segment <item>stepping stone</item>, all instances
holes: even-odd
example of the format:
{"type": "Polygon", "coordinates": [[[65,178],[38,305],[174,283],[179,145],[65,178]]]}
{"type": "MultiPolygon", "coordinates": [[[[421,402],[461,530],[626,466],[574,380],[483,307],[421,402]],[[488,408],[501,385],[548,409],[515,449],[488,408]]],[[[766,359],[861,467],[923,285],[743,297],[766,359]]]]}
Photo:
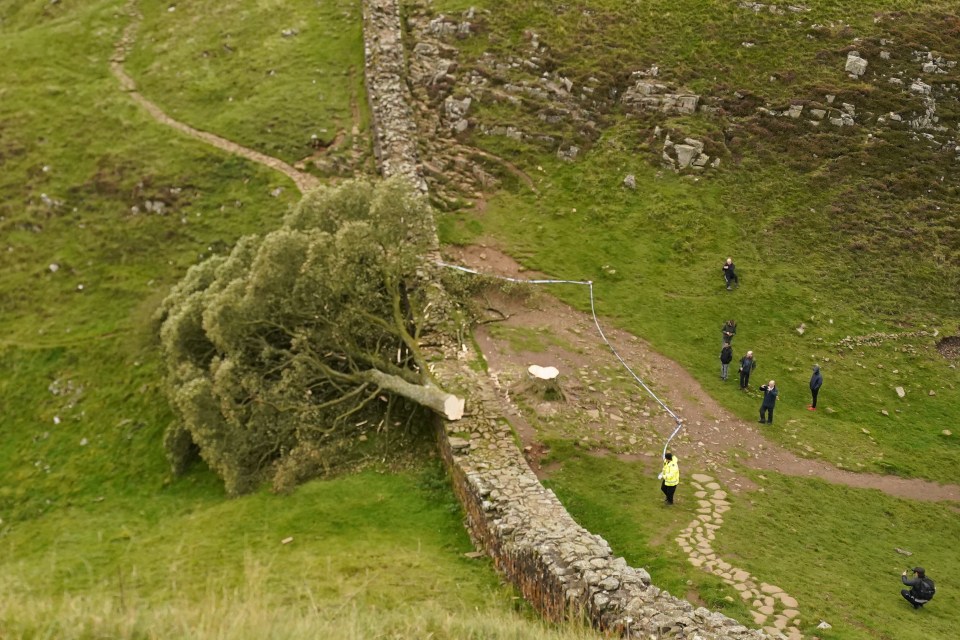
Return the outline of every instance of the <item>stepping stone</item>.
{"type": "Polygon", "coordinates": [[[700,507],[711,508],[712,510],[713,505],[710,501],[700,499],[702,500],[698,500],[698,504],[700,507]]]}
{"type": "Polygon", "coordinates": [[[751,614],[753,617],[755,625],[761,625],[767,620],[767,616],[757,612],[751,610],[751,614]]]}
{"type": "Polygon", "coordinates": [[[729,502],[723,499],[712,498],[710,501],[713,504],[719,506],[729,506],[729,502]]]}
{"type": "Polygon", "coordinates": [[[728,563],[722,560],[718,562],[718,567],[725,571],[729,570],[733,567],[728,563]]]}
{"type": "Polygon", "coordinates": [[[786,629],[788,620],[783,616],[776,616],[774,621],[774,625],[777,629],[782,630],[786,629]]]}
{"type": "Polygon", "coordinates": [[[778,595],[785,608],[793,609],[798,607],[798,603],[796,599],[784,593],[778,595]]]}
{"type": "Polygon", "coordinates": [[[716,490],[718,491],[715,491],[712,497],[716,500],[725,500],[727,496],[726,492],[720,490],[716,490]]]}
{"type": "Polygon", "coordinates": [[[688,558],[690,562],[693,566],[698,567],[702,566],[704,562],[704,558],[697,556],[693,555],[688,558]]]}
{"type": "Polygon", "coordinates": [[[742,569],[735,571],[733,578],[739,582],[743,582],[750,578],[750,574],[742,569]]]}
{"type": "Polygon", "coordinates": [[[706,498],[708,494],[707,493],[706,491],[698,491],[694,494],[696,498],[706,498]]]}
{"type": "Polygon", "coordinates": [[[708,514],[712,513],[713,509],[710,507],[699,507],[701,508],[697,509],[697,513],[704,513],[708,514]]]}
{"type": "Polygon", "coordinates": [[[704,522],[708,522],[712,519],[711,515],[703,514],[697,516],[700,520],[704,522]]]}
{"type": "Polygon", "coordinates": [[[765,596],[763,599],[765,605],[770,607],[773,608],[775,607],[775,602],[776,602],[774,598],[770,596],[765,596]]]}
{"type": "Polygon", "coordinates": [[[757,610],[764,615],[767,616],[773,615],[774,611],[774,606],[765,605],[758,607],[757,610]]]}
{"type": "Polygon", "coordinates": [[[699,491],[703,491],[704,487],[703,486],[696,482],[692,482],[690,483],[692,487],[699,491]]]}
{"type": "Polygon", "coordinates": [[[742,583],[743,582],[739,582],[735,584],[734,583],[733,587],[735,590],[740,591],[742,592],[747,590],[748,589],[747,585],[742,583]]]}
{"type": "Polygon", "coordinates": [[[707,483],[713,481],[713,478],[709,476],[701,474],[693,474],[691,477],[692,480],[701,483],[707,483]]]}
{"type": "Polygon", "coordinates": [[[787,636],[788,640],[803,640],[803,637],[799,629],[795,628],[790,628],[787,632],[787,636]]]}
{"type": "Polygon", "coordinates": [[[779,587],[765,583],[761,583],[760,589],[763,593],[770,594],[775,594],[783,592],[779,587]]]}
{"type": "Polygon", "coordinates": [[[716,491],[720,490],[721,488],[719,484],[715,482],[712,482],[705,485],[704,486],[706,489],[716,491]]]}
{"type": "Polygon", "coordinates": [[[726,512],[729,511],[730,507],[728,506],[716,506],[714,510],[717,514],[721,514],[726,512]]]}
{"type": "MultiPolygon", "coordinates": [[[[750,600],[753,596],[754,595],[752,591],[748,590],[744,591],[742,591],[740,595],[743,600],[750,600]]],[[[735,590],[737,587],[737,585],[734,585],[735,590]]]]}
{"type": "Polygon", "coordinates": [[[799,615],[799,611],[795,609],[785,609],[782,614],[789,619],[795,618],[799,615]]]}

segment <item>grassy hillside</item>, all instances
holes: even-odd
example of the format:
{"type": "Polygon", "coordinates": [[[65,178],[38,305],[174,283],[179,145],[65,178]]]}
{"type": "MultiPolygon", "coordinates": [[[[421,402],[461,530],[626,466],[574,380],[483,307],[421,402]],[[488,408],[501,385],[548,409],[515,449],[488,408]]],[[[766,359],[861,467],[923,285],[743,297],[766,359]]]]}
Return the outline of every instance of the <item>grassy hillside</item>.
{"type": "MultiPolygon", "coordinates": [[[[434,2],[426,13],[471,22],[471,36],[447,38],[459,51],[454,97],[472,96],[463,142],[511,161],[532,178],[533,190],[509,175],[500,175],[503,188],[475,209],[450,211],[440,223],[447,242],[494,242],[529,267],[558,277],[594,280],[599,313],[651,342],[694,374],[710,393],[745,419],[756,421],[761,396],[718,380],[720,328],[726,318],[738,320],[735,358],[752,348],[759,362],[753,385],[775,378],[781,390],[776,423],[764,433],[802,456],[821,458],[846,469],[956,483],[960,473],[958,362],[937,351],[938,340],[960,333],[960,186],[956,143],[960,111],[957,95],[960,26],[952,3],[810,2],[793,12],[784,4],[755,10],[735,2],[434,2]],[[695,92],[706,109],[688,115],[631,109],[620,99],[653,64],[670,92],[695,92]],[[676,143],[694,137],[720,166],[676,172],[662,161],[667,136],[676,143]],[[810,369],[821,365],[825,380],[817,413],[807,411],[810,369]],[[739,289],[725,291],[719,268],[726,256],[734,256],[743,280],[739,289]],[[870,62],[862,78],[844,71],[848,54],[854,50],[870,62]],[[937,120],[919,124],[931,105],[926,96],[908,88],[917,79],[930,86],[937,120]],[[573,144],[581,151],[572,163],[557,156],[573,144]],[[799,119],[785,115],[790,106],[803,106],[799,119]],[[852,111],[853,124],[830,123],[852,111]],[[558,91],[565,77],[574,88],[558,91]],[[635,189],[622,184],[633,174],[635,189]]],[[[759,492],[737,501],[718,538],[721,555],[799,597],[805,632],[828,638],[948,637],[959,622],[947,597],[925,612],[921,623],[898,597],[901,564],[918,561],[949,576],[957,561],[945,540],[954,538],[955,505],[920,506],[876,494],[767,475],[759,492]],[[830,633],[814,630],[821,618],[835,625],[830,633]],[[894,546],[915,551],[909,560],[893,552],[894,546]]],[[[551,441],[555,489],[577,518],[612,541],[615,550],[641,562],[631,547],[639,538],[656,547],[666,565],[684,562],[673,540],[695,513],[664,515],[655,505],[659,495],[633,464],[582,457],[570,443],[551,441]]],[[[582,309],[590,306],[581,292],[557,291],[582,309]]],[[[717,587],[710,597],[718,606],[735,593],[717,587]]]]}
{"type": "MultiPolygon", "coordinates": [[[[692,370],[712,393],[747,418],[755,416],[758,397],[734,392],[715,375],[720,325],[730,316],[739,322],[735,358],[752,348],[758,359],[757,378],[778,380],[783,395],[772,437],[801,452],[810,446],[827,460],[852,469],[953,481],[960,466],[960,440],[940,433],[955,421],[960,379],[955,363],[936,352],[937,339],[959,332],[960,253],[956,136],[958,101],[952,89],[960,72],[955,65],[923,77],[934,86],[939,117],[935,145],[920,132],[878,121],[889,110],[908,118],[923,108],[921,98],[887,82],[890,76],[922,73],[913,55],[922,45],[949,62],[960,58],[956,42],[944,37],[944,28],[960,28],[936,3],[894,14],[882,3],[809,3],[803,13],[759,14],[734,4],[634,3],[628,10],[600,1],[559,8],[547,3],[499,3],[478,14],[476,35],[458,41],[464,70],[475,69],[489,78],[488,89],[476,92],[470,143],[518,162],[533,179],[537,192],[520,186],[502,191],[485,202],[482,213],[456,212],[444,218],[444,237],[455,242],[491,236],[530,266],[558,276],[595,279],[600,312],[647,339],[692,370]],[[577,108],[600,124],[593,130],[574,114],[551,125],[542,118],[558,109],[556,101],[526,96],[516,103],[497,99],[508,84],[537,83],[537,74],[523,66],[492,72],[487,50],[502,60],[536,57],[551,79],[562,76],[596,88],[577,108]],[[657,81],[696,90],[716,112],[680,115],[630,110],[617,100],[597,98],[624,92],[631,73],[653,64],[662,68],[657,81]],[[677,173],[660,165],[666,133],[677,141],[689,136],[704,142],[706,154],[721,160],[720,167],[677,173]],[[861,121],[842,127],[807,116],[797,119],[763,112],[800,104],[807,109],[850,101],[861,121]],[[810,366],[821,364],[826,381],[818,414],[805,412],[810,366]],[[508,122],[525,131],[548,131],[555,145],[482,133],[508,122]],[[872,61],[864,78],[852,79],[844,71],[846,52],[856,47],[872,61]],[[743,279],[740,290],[724,291],[719,264],[734,255],[743,279]],[[583,151],[573,164],[556,159],[556,147],[576,143],[583,151]],[[546,48],[531,54],[531,31],[546,48]],[[621,185],[628,173],[636,178],[635,190],[621,185]]],[[[467,3],[444,2],[434,8],[456,15],[467,3]]]]}
{"type": "MultiPolygon", "coordinates": [[[[291,496],[259,494],[228,501],[218,480],[201,467],[173,482],[163,455],[161,436],[172,416],[161,393],[154,310],[173,282],[204,255],[226,252],[239,235],[271,229],[296,197],[293,185],[277,174],[210,149],[156,123],[120,89],[108,66],[117,39],[130,20],[121,2],[56,3],[0,1],[0,163],[0,320],[5,328],[0,347],[0,635],[5,638],[522,637],[583,638],[583,628],[559,629],[540,624],[498,580],[488,561],[463,557],[471,549],[459,509],[435,459],[380,465],[355,476],[313,483],[291,496]]],[[[268,151],[290,142],[288,157],[294,158],[314,127],[351,127],[351,105],[361,78],[341,82],[360,55],[358,16],[325,22],[359,3],[301,4],[300,36],[325,45],[311,65],[291,64],[289,83],[269,87],[248,76],[247,62],[213,73],[217,80],[244,86],[245,107],[229,117],[260,123],[282,111],[291,117],[273,138],[255,129],[236,132],[240,141],[268,151]],[[295,105],[313,78],[330,99],[309,123],[295,105]]],[[[185,95],[174,95],[165,83],[185,82],[174,65],[139,77],[148,98],[189,111],[190,124],[233,138],[235,121],[205,119],[204,88],[186,83],[185,95]]],[[[231,42],[255,58],[265,33],[282,36],[257,16],[268,8],[252,3],[234,3],[226,14],[194,13],[166,36],[191,41],[251,11],[257,29],[236,32],[231,42]]],[[[178,42],[163,56],[148,37],[164,18],[205,7],[144,2],[143,47],[133,56],[143,64],[186,53],[178,42]]]]}
{"type": "MultiPolygon", "coordinates": [[[[537,193],[506,180],[481,212],[453,212],[442,221],[449,242],[491,237],[536,269],[598,282],[598,309],[689,367],[716,397],[751,418],[759,401],[715,381],[719,326],[729,316],[741,323],[735,347],[758,352],[760,378],[777,377],[784,391],[771,438],[845,467],[955,482],[960,468],[958,438],[941,434],[958,419],[957,369],[935,351],[934,337],[958,332],[957,156],[946,143],[957,127],[956,67],[925,76],[938,93],[936,145],[919,132],[878,121],[891,110],[911,119],[925,113],[923,100],[887,82],[923,74],[914,52],[926,48],[949,61],[960,59],[952,3],[810,2],[802,14],[755,12],[731,2],[437,2],[434,12],[479,7],[476,35],[458,41],[461,69],[481,68],[481,54],[528,55],[531,29],[548,48],[543,69],[496,81],[536,80],[545,69],[594,88],[589,108],[593,123],[543,120],[550,104],[477,101],[465,141],[514,161],[533,178],[537,193]],[[666,84],[699,92],[714,115],[629,114],[617,100],[633,72],[656,63],[666,84]],[[659,163],[666,134],[699,138],[722,165],[698,174],[674,174],[659,163]],[[856,106],[858,125],[840,128],[761,113],[795,105],[838,110],[843,101],[856,106]],[[574,164],[559,161],[550,145],[481,134],[480,125],[514,125],[583,149],[574,164]],[[822,364],[826,381],[818,415],[804,411],[809,365],[822,364]],[[720,286],[719,263],[735,255],[744,285],[729,294],[720,286]],[[848,51],[855,48],[871,60],[866,77],[853,80],[842,71],[848,51]],[[636,190],[621,187],[627,173],[636,175],[636,190]]],[[[462,557],[471,548],[450,491],[432,460],[406,468],[380,465],[355,476],[312,483],[291,496],[257,495],[226,501],[216,480],[201,468],[172,482],[159,439],[172,416],[160,391],[152,310],[191,263],[229,248],[238,236],[271,228],[296,196],[294,186],[275,173],[211,150],[155,123],[118,86],[108,69],[115,42],[131,19],[121,1],[82,3],[0,0],[0,321],[0,619],[0,636],[23,637],[584,637],[584,629],[542,626],[497,580],[488,562],[462,557]]],[[[237,2],[136,3],[143,16],[127,66],[143,93],[178,119],[294,163],[331,146],[308,170],[331,178],[369,165],[358,2],[237,2]]],[[[717,547],[802,599],[806,624],[830,617],[836,638],[946,636],[960,623],[947,587],[919,626],[896,598],[897,561],[890,546],[911,546],[936,576],[955,573],[956,561],[942,541],[956,538],[954,511],[767,475],[764,491],[735,503],[717,547]]],[[[641,471],[630,465],[583,457],[558,442],[553,451],[567,463],[552,484],[577,516],[635,563],[651,565],[668,588],[741,616],[740,604],[721,584],[687,566],[671,544],[689,513],[656,511],[642,501],[641,471]]]]}

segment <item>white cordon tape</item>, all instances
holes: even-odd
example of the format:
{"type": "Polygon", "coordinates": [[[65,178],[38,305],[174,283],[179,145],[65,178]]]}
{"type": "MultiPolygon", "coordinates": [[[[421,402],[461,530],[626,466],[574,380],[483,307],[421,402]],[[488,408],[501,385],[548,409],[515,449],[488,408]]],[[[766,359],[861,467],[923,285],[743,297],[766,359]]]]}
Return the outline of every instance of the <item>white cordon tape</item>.
{"type": "Polygon", "coordinates": [[[677,426],[664,444],[663,455],[665,455],[669,444],[681,429],[683,425],[682,419],[675,414],[644,382],[631,368],[615,349],[605,335],[600,325],[595,308],[593,281],[540,279],[530,280],[482,273],[478,271],[457,265],[449,264],[442,261],[436,261],[439,266],[452,269],[474,275],[492,278],[510,282],[526,284],[566,284],[583,285],[589,287],[591,312],[595,326],[600,336],[613,354],[625,369],[635,380],[675,421],[677,426]]]}

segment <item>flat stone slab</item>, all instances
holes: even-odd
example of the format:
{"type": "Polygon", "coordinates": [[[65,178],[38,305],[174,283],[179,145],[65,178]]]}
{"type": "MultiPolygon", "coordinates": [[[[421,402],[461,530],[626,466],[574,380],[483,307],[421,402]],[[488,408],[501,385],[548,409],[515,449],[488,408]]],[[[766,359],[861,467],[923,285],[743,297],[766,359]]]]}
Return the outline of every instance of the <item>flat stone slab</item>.
{"type": "Polygon", "coordinates": [[[714,480],[709,476],[701,474],[693,474],[691,477],[692,480],[701,483],[708,483],[714,480]]]}
{"type": "Polygon", "coordinates": [[[780,593],[778,597],[786,608],[793,609],[798,608],[798,603],[796,599],[790,596],[785,593],[780,593]]]}

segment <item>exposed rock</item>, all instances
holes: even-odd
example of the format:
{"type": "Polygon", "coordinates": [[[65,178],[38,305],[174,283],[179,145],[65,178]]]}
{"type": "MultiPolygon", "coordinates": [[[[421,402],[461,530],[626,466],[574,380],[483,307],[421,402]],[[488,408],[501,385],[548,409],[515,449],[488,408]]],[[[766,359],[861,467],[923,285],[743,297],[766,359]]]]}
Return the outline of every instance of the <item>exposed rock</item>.
{"type": "Polygon", "coordinates": [[[906,394],[904,388],[900,386],[896,386],[895,390],[899,398],[904,398],[906,394]]]}
{"type": "Polygon", "coordinates": [[[868,61],[860,57],[859,53],[854,51],[849,52],[846,62],[845,70],[852,75],[858,77],[863,75],[868,65],[868,61]]]}
{"type": "Polygon", "coordinates": [[[623,181],[623,186],[632,190],[636,190],[636,179],[634,174],[628,174],[623,181]]]}
{"type": "Polygon", "coordinates": [[[558,158],[567,162],[572,162],[578,157],[580,150],[577,146],[572,145],[564,149],[561,148],[557,150],[557,156],[558,158]]]}
{"type": "Polygon", "coordinates": [[[637,80],[636,84],[625,91],[622,100],[624,104],[637,108],[657,110],[670,113],[690,114],[696,111],[700,96],[690,93],[679,93],[671,92],[668,86],[649,79],[642,78],[637,80]]]}

